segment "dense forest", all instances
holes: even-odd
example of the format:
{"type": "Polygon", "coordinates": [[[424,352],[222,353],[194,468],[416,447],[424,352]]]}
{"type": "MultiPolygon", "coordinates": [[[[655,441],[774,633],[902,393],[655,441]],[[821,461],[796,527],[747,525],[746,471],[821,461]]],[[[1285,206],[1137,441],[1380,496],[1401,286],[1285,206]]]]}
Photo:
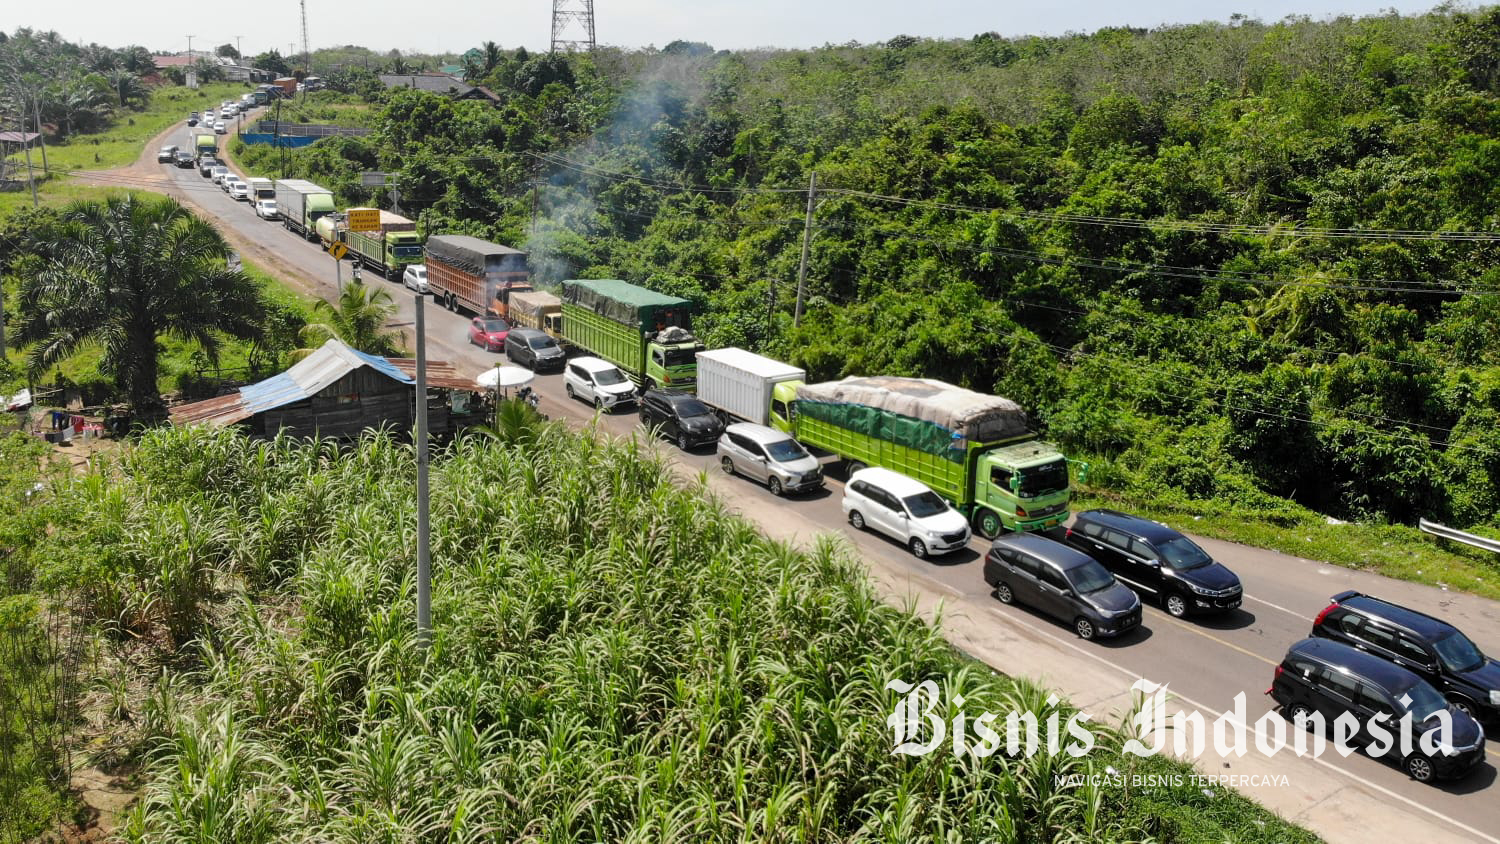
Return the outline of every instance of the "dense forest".
{"type": "Polygon", "coordinates": [[[685,42],[654,51],[547,56],[496,50],[469,77],[501,96],[500,107],[406,90],[385,92],[360,65],[331,71],[336,86],[376,101],[382,117],[373,136],[324,141],[291,157],[289,171],[333,186],[346,202],[390,201],[357,185],[361,169],[398,172],[402,207],[430,232],[463,231],[526,246],[540,278],[618,276],[699,300],[701,333],[710,345],[739,344],[806,365],[816,378],[878,372],[936,377],[1022,400],[1046,434],[1095,464],[1094,482],[1149,498],[1212,499],[1274,514],[1292,502],[1345,518],[1493,523],[1500,499],[1500,387],[1494,186],[1500,171],[1500,10],[1443,10],[1424,15],[1196,25],[1043,38],[909,39],[799,51],[727,52],[685,42]],[[810,177],[817,177],[805,318],[791,324],[810,177]]]}

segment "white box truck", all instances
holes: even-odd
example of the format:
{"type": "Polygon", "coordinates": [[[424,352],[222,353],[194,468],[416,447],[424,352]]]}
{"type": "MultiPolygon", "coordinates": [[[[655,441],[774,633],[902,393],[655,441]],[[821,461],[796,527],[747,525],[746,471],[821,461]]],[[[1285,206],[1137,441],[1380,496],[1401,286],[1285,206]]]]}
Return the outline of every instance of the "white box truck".
{"type": "Polygon", "coordinates": [[[698,352],[697,357],[698,375],[697,398],[729,417],[726,421],[740,420],[770,426],[770,410],[773,389],[780,383],[805,381],[806,374],[803,369],[738,348],[731,347],[698,352]]]}

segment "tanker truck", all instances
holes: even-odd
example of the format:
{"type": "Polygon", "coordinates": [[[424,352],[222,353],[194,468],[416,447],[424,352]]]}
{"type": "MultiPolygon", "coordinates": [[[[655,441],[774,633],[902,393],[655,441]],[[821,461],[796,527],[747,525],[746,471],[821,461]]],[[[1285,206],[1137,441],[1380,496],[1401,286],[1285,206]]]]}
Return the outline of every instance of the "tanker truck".
{"type": "Polygon", "coordinates": [[[799,442],[840,456],[851,473],[867,466],[882,466],[925,483],[967,517],[978,534],[991,539],[1003,530],[1037,531],[1059,526],[1069,517],[1070,484],[1068,461],[1054,445],[1042,441],[1029,428],[1025,411],[1011,399],[978,393],[936,380],[888,376],[847,378],[841,381],[805,384],[798,368],[739,349],[720,349],[698,354],[698,399],[729,416],[765,424],[794,436],[799,442]]]}
{"type": "Polygon", "coordinates": [[[692,303],[688,300],[659,293],[621,280],[564,280],[561,310],[563,333],[569,343],[617,366],[636,384],[648,389],[657,387],[693,392],[696,382],[696,353],[705,349],[688,330],[692,303]]]}

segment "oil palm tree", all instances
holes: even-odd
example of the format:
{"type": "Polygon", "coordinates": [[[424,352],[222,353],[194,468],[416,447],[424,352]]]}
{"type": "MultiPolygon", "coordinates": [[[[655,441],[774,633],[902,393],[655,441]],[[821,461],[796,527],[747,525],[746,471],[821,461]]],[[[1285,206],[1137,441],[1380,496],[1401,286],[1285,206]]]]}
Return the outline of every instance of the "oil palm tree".
{"type": "Polygon", "coordinates": [[[165,406],[158,388],[158,339],[165,334],[196,343],[210,362],[217,363],[224,335],[247,340],[258,339],[264,305],[257,285],[241,271],[227,269],[228,246],[218,231],[171,199],[144,199],[125,194],[97,202],[79,202],[64,210],[61,223],[36,250],[43,256],[42,269],[22,282],[17,332],[11,342],[29,348],[28,365],[34,377],[89,346],[102,349],[101,369],[115,378],[138,420],[149,423],[165,418],[165,406]]]}
{"type": "Polygon", "coordinates": [[[308,324],[302,331],[302,339],[305,347],[292,353],[293,360],[299,360],[309,354],[329,338],[335,338],[360,351],[375,355],[388,356],[400,352],[405,346],[405,335],[398,331],[386,331],[385,325],[398,308],[385,290],[351,283],[344,286],[336,305],[320,300],[313,307],[324,318],[322,322],[308,324]]]}

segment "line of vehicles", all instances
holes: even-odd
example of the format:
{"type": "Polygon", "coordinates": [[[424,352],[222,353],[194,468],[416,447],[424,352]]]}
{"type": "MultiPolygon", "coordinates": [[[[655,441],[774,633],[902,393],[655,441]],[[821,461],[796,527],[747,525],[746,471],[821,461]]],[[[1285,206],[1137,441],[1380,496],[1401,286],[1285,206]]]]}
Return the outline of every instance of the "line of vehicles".
{"type": "MultiPolygon", "coordinates": [[[[886,534],[920,559],[964,548],[975,533],[991,540],[982,574],[1000,602],[1024,604],[1067,623],[1082,640],[1126,634],[1142,625],[1143,596],[1174,617],[1236,611],[1245,596],[1239,577],[1185,535],[1159,522],[1104,508],[1070,514],[1070,460],[1028,429],[1025,412],[1014,402],[927,379],[876,376],[810,384],[803,369],[738,348],[708,350],[691,333],[692,302],[621,281],[602,279],[564,281],[560,296],[531,287],[525,252],[465,235],[433,235],[423,242],[408,219],[380,211],[378,232],[351,232],[328,191],[307,182],[278,179],[273,188],[285,227],[308,239],[346,243],[351,259],[424,293],[449,309],[471,311],[470,341],[538,371],[562,371],[566,395],[608,412],[635,406],[641,422],[685,450],[713,443],[722,471],[764,483],[772,495],[812,492],[824,487],[823,464],[808,447],[841,458],[849,471],[841,508],[853,528],[886,534]]],[[[1442,712],[1453,724],[1448,745],[1383,748],[1413,779],[1424,782],[1471,773],[1485,758],[1483,721],[1500,719],[1500,666],[1455,628],[1433,616],[1347,591],[1316,617],[1309,637],[1290,646],[1267,692],[1294,724],[1316,711],[1329,723],[1347,711],[1363,724],[1412,717],[1418,735],[1436,734],[1442,712]]],[[[1380,748],[1377,735],[1361,731],[1353,740],[1380,748]]]]}

